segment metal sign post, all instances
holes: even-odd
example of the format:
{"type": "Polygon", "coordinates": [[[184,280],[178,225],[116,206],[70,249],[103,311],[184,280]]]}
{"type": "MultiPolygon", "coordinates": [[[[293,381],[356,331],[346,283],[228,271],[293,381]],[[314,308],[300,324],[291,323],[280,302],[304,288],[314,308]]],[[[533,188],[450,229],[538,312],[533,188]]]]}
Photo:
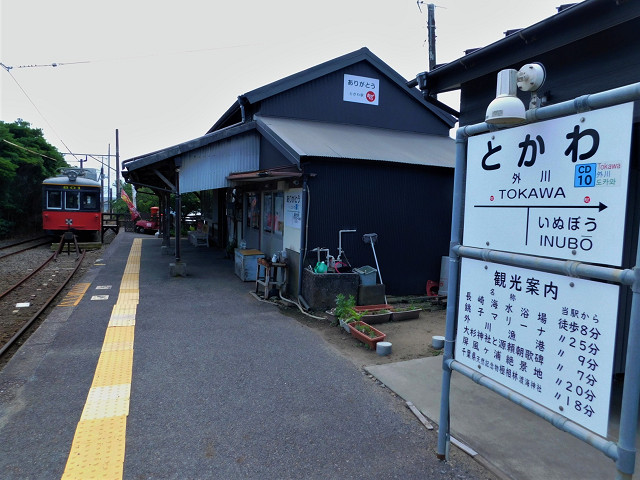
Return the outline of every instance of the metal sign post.
{"type": "Polygon", "coordinates": [[[633,101],[640,99],[640,83],[528,111],[528,125],[490,132],[486,123],[463,127],[458,130],[451,239],[448,302],[437,456],[446,458],[449,446],[449,398],[451,373],[455,370],[518,404],[615,459],[618,479],[630,479],[634,471],[636,430],[640,395],[640,274],[640,248],[634,269],[621,269],[629,167],[633,101]],[[620,285],[630,285],[633,293],[619,438],[617,443],[606,439],[620,285]]]}

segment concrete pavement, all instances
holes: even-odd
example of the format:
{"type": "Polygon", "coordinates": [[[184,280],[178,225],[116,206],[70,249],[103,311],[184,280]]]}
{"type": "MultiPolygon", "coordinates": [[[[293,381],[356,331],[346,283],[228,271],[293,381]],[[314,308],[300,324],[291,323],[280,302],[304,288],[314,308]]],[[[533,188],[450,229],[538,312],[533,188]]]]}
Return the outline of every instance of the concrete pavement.
{"type": "MultiPolygon", "coordinates": [[[[249,295],[255,284],[241,281],[234,275],[233,263],[221,251],[182,244],[182,260],[187,264],[187,277],[169,277],[169,264],[174,257],[162,254],[161,240],[144,236],[139,257],[139,281],[129,288],[123,278],[135,274],[128,259],[134,240],[142,236],[122,232],[81,281],[90,285],[76,307],[57,307],[0,374],[0,475],[4,480],[61,478],[86,412],[109,423],[111,408],[87,410],[94,389],[103,395],[99,402],[115,401],[118,408],[127,403],[126,432],[119,425],[115,441],[111,429],[90,432],[91,463],[82,479],[103,478],[106,464],[120,458],[109,478],[140,479],[338,479],[347,478],[475,480],[488,478],[473,461],[442,463],[435,458],[433,438],[400,401],[329,347],[317,333],[249,295]],[[130,396],[113,398],[109,390],[93,386],[107,352],[134,348],[129,364],[130,396]],[[105,332],[112,327],[110,320],[134,320],[135,340],[107,343],[105,332]],[[140,298],[130,314],[115,314],[119,296],[134,294],[140,298]]],[[[82,462],[82,452],[74,460],[82,462]]]]}
{"type": "MultiPolygon", "coordinates": [[[[549,423],[506,399],[477,384],[460,373],[453,372],[450,399],[451,406],[450,421],[452,435],[463,442],[513,480],[602,480],[615,478],[615,463],[599,451],[568,434],[557,429],[549,423]]],[[[369,372],[407,401],[412,402],[426,417],[435,422],[439,422],[442,369],[442,356],[365,367],[369,372]]],[[[616,440],[619,426],[619,395],[614,395],[609,431],[611,440],[616,440]]],[[[637,456],[635,471],[640,472],[640,461],[637,456]]]]}

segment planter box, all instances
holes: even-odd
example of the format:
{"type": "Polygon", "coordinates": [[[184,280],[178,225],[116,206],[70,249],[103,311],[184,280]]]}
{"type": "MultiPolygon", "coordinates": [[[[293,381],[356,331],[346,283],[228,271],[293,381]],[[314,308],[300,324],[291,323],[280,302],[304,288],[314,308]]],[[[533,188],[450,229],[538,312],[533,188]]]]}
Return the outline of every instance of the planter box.
{"type": "Polygon", "coordinates": [[[376,345],[379,341],[383,341],[387,335],[361,321],[357,322],[353,322],[349,324],[350,331],[352,336],[362,342],[369,346],[370,349],[376,351],[376,345]],[[376,336],[372,338],[356,329],[355,327],[359,325],[366,325],[373,330],[376,336]]]}
{"type": "Polygon", "coordinates": [[[378,304],[376,305],[363,305],[355,306],[354,309],[358,312],[366,311],[387,310],[392,310],[393,308],[391,305],[387,304],[378,304]]]}
{"type": "Polygon", "coordinates": [[[391,311],[393,307],[387,304],[380,304],[376,305],[369,305],[357,306],[353,308],[359,313],[366,312],[370,312],[361,316],[361,320],[369,325],[374,324],[378,324],[390,321],[392,315],[391,311]],[[389,310],[389,312],[379,313],[380,310],[389,310]]]}
{"type": "Polygon", "coordinates": [[[368,324],[378,324],[388,322],[390,321],[392,316],[392,312],[386,312],[382,313],[374,311],[363,315],[360,318],[360,320],[368,324]]]}
{"type": "Polygon", "coordinates": [[[420,308],[415,308],[417,309],[401,311],[399,312],[393,311],[391,317],[392,321],[399,321],[413,319],[418,318],[420,313],[423,310],[420,308]]]}

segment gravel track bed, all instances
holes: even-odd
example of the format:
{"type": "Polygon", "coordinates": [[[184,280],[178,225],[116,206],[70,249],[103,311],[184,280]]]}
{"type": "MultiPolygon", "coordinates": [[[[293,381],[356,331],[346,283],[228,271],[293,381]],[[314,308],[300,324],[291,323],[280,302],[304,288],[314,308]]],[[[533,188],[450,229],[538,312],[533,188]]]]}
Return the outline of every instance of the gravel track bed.
{"type": "MultiPolygon", "coordinates": [[[[34,315],[55,292],[67,278],[70,272],[76,265],[76,256],[74,251],[68,256],[66,251],[58,255],[57,261],[53,262],[37,274],[24,285],[0,300],[0,348],[18,331],[26,321],[34,315]],[[15,304],[28,302],[31,306],[19,308],[15,304]]],[[[0,295],[39,266],[54,253],[49,244],[23,252],[0,260],[0,295]]],[[[50,312],[64,297],[74,285],[80,281],[88,269],[102,256],[105,246],[96,250],[88,250],[81,265],[67,285],[34,323],[8,351],[0,360],[0,370],[5,365],[20,346],[37,328],[50,312]]]]}

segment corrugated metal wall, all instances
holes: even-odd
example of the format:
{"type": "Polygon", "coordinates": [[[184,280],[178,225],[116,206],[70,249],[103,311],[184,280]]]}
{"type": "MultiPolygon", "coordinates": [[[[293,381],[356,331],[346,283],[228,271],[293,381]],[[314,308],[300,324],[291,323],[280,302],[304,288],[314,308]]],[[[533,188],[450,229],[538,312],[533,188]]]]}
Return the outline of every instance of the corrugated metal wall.
{"type": "Polygon", "coordinates": [[[259,169],[260,138],[256,131],[211,144],[180,156],[183,161],[180,179],[180,193],[186,193],[196,191],[223,188],[228,186],[227,176],[233,172],[251,171],[259,169]]]}
{"type": "Polygon", "coordinates": [[[341,124],[352,124],[425,133],[447,135],[450,128],[426,108],[368,63],[361,62],[342,70],[329,74],[265,100],[261,103],[259,113],[265,116],[276,116],[333,122],[341,124]],[[343,101],[344,73],[371,78],[380,79],[379,102],[377,106],[343,101]]]}
{"type": "MultiPolygon", "coordinates": [[[[640,50],[635,42],[629,42],[630,37],[634,39],[640,26],[640,18],[568,45],[559,50],[551,51],[533,58],[523,59],[512,65],[504,65],[500,68],[513,68],[518,69],[526,63],[539,62],[543,64],[547,72],[547,76],[541,90],[547,96],[550,104],[571,100],[581,95],[603,91],[639,81],[638,68],[640,61],[640,50]]],[[[487,106],[495,97],[497,71],[463,85],[461,92],[460,126],[484,122],[487,106]]],[[[528,107],[530,97],[529,93],[519,91],[518,95],[528,107]]],[[[635,108],[634,121],[640,120],[640,108],[635,108]]]]}
{"type": "MultiPolygon", "coordinates": [[[[361,241],[364,233],[378,233],[378,242],[375,246],[381,272],[388,295],[425,294],[427,280],[440,280],[441,257],[448,254],[449,246],[453,183],[453,169],[376,162],[352,161],[331,161],[318,159],[304,163],[304,173],[317,173],[316,177],[309,179],[310,201],[308,248],[328,247],[332,255],[337,256],[339,229],[357,228],[357,233],[343,233],[343,248],[352,266],[376,266],[371,246],[361,241]]],[[[306,264],[317,262],[315,251],[307,255],[306,264]]]]}

